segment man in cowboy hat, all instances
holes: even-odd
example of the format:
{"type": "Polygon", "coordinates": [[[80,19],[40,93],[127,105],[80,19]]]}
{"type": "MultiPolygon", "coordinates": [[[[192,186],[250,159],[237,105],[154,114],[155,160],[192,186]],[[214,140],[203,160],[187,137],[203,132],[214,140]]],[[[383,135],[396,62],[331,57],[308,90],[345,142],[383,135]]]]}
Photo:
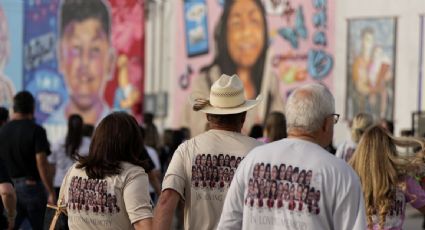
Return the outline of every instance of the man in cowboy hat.
{"type": "Polygon", "coordinates": [[[163,181],[162,193],[157,206],[154,219],[154,229],[170,229],[174,211],[180,199],[185,202],[184,217],[184,229],[215,229],[219,220],[227,190],[239,163],[251,149],[262,144],[254,139],[241,134],[241,130],[245,120],[246,111],[253,108],[260,102],[259,97],[255,100],[245,100],[243,84],[237,75],[229,76],[223,74],[211,87],[209,100],[198,98],[191,101],[194,110],[206,113],[209,130],[181,144],[175,152],[169,166],[163,181]]]}

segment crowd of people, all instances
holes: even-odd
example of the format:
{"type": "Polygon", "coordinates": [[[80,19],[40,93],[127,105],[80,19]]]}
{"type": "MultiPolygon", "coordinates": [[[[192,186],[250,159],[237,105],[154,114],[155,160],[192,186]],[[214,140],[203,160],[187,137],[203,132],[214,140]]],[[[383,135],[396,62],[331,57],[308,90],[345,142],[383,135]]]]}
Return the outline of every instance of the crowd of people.
{"type": "Polygon", "coordinates": [[[34,121],[34,97],[27,91],[18,92],[13,99],[13,112],[10,118],[8,110],[0,109],[0,191],[2,202],[0,225],[2,229],[19,229],[26,224],[33,229],[43,229],[43,225],[56,223],[45,219],[46,203],[66,209],[68,229],[170,229],[174,226],[193,229],[402,229],[407,203],[425,214],[425,192],[421,184],[425,170],[425,142],[422,138],[396,138],[384,126],[374,121],[371,115],[363,113],[355,116],[351,124],[351,138],[339,146],[335,156],[328,151],[332,143],[334,126],[340,118],[335,111],[334,97],[325,85],[317,83],[304,84],[293,91],[286,102],[285,113],[271,112],[263,126],[254,126],[250,137],[241,133],[248,112],[261,103],[261,98],[246,100],[244,87],[237,75],[230,76],[223,74],[211,87],[209,98],[191,98],[192,110],[203,114],[209,123],[206,131],[191,138],[187,129],[164,131],[161,139],[152,114],[145,114],[144,124],[140,126],[132,116],[125,112],[114,112],[104,117],[94,130],[77,114],[69,115],[67,135],[57,143],[49,144],[45,130],[34,121]],[[403,155],[398,152],[402,147],[416,150],[413,155],[403,155]]]}

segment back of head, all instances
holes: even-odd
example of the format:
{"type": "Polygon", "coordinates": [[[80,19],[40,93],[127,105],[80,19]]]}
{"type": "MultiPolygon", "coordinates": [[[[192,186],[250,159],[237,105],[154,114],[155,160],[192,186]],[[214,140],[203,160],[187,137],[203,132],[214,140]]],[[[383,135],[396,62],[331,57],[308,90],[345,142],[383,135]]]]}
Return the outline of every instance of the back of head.
{"type": "Polygon", "coordinates": [[[15,95],[13,105],[13,109],[15,113],[28,114],[34,114],[35,102],[34,98],[30,92],[26,91],[22,91],[20,92],[19,92],[15,95]]]}
{"type": "Polygon", "coordinates": [[[313,133],[318,130],[319,130],[327,116],[332,115],[335,111],[335,104],[334,97],[326,86],[316,83],[310,83],[302,86],[294,90],[294,92],[288,98],[285,110],[288,134],[293,130],[299,130],[308,133],[313,133]]]}
{"type": "Polygon", "coordinates": [[[362,136],[353,156],[349,162],[360,177],[362,184],[366,207],[369,225],[372,223],[372,216],[375,210],[380,218],[379,222],[382,228],[385,221],[385,217],[389,210],[393,199],[395,187],[400,185],[401,178],[409,172],[413,172],[424,166],[424,160],[423,155],[410,157],[403,157],[398,154],[396,146],[405,147],[421,145],[423,151],[425,144],[420,140],[412,138],[408,139],[396,138],[390,135],[387,130],[379,126],[371,126],[362,136]]]}
{"type": "Polygon", "coordinates": [[[75,159],[75,156],[81,144],[83,135],[83,120],[81,116],[77,114],[73,114],[69,117],[68,122],[68,130],[65,142],[65,146],[66,154],[73,159],[75,159]]]}
{"type": "Polygon", "coordinates": [[[373,125],[373,119],[372,115],[365,113],[358,113],[353,119],[351,129],[352,140],[356,143],[358,143],[362,135],[366,130],[366,129],[372,125],[373,125]]]}
{"type": "Polygon", "coordinates": [[[80,158],[77,168],[84,168],[88,176],[91,178],[103,179],[104,177],[119,174],[121,171],[120,162],[128,162],[136,165],[143,166],[142,162],[140,160],[140,155],[143,150],[143,146],[141,141],[141,135],[139,127],[135,119],[126,113],[122,112],[114,112],[104,118],[97,127],[93,136],[88,156],[80,158]]]}
{"type": "Polygon", "coordinates": [[[152,113],[144,113],[143,117],[145,125],[146,124],[153,124],[154,116],[152,113]]]}
{"type": "Polygon", "coordinates": [[[8,121],[9,117],[9,113],[7,109],[3,107],[0,107],[0,126],[4,123],[8,121]]]}
{"type": "Polygon", "coordinates": [[[263,126],[258,124],[256,124],[252,126],[250,131],[249,136],[253,138],[261,138],[263,135],[263,126]]]}
{"type": "Polygon", "coordinates": [[[267,137],[269,138],[270,142],[279,140],[287,137],[286,126],[286,119],[284,114],[280,112],[271,112],[267,118],[265,126],[265,130],[267,133],[267,137]]]}

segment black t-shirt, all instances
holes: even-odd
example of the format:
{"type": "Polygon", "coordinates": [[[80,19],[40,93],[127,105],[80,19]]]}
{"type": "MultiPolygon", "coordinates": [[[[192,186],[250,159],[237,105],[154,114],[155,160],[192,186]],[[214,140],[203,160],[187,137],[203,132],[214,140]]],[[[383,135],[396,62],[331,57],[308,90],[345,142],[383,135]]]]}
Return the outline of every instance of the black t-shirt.
{"type": "Polygon", "coordinates": [[[49,156],[50,152],[50,146],[44,128],[38,125],[32,120],[13,120],[6,124],[0,128],[0,157],[6,167],[11,178],[18,178],[23,177],[34,180],[40,180],[40,176],[37,168],[35,155],[42,152],[49,156]]]}
{"type": "MultiPolygon", "coordinates": [[[[5,183],[12,183],[12,182],[2,161],[0,159],[0,184],[5,183]]],[[[7,226],[7,221],[5,217],[5,216],[2,215],[3,213],[4,208],[2,203],[0,199],[0,229],[6,228],[7,226]]]]}

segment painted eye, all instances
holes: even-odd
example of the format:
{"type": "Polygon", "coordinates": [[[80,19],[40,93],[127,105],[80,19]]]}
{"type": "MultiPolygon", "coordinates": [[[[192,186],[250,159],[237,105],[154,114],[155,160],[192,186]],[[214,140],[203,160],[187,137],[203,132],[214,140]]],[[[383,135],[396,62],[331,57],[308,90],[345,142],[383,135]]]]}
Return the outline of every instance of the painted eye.
{"type": "Polygon", "coordinates": [[[95,58],[99,56],[100,54],[100,49],[97,47],[92,47],[90,50],[90,56],[91,58],[95,58]]]}
{"type": "Polygon", "coordinates": [[[75,57],[78,56],[80,56],[82,51],[82,50],[80,46],[73,46],[71,49],[71,55],[75,57]]]}

